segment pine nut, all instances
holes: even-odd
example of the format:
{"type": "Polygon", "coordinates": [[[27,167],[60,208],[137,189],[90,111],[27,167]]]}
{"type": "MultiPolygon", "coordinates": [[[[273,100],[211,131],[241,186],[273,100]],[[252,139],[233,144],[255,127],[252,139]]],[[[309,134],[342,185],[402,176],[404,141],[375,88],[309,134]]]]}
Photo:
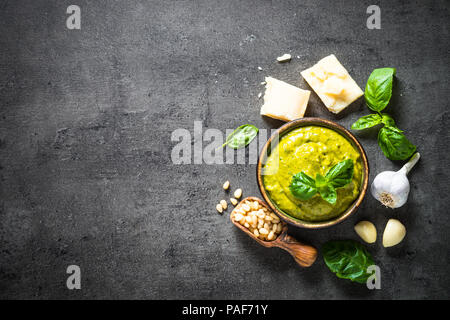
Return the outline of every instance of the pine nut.
{"type": "Polygon", "coordinates": [[[250,224],[251,222],[252,224],[252,218],[250,216],[246,216],[245,218],[246,222],[250,224]]]}
{"type": "Polygon", "coordinates": [[[267,229],[263,228],[260,228],[259,231],[259,233],[263,235],[267,235],[269,233],[267,229]]]}
{"type": "Polygon", "coordinates": [[[245,221],[244,225],[247,229],[248,228],[251,226],[246,222],[245,221]]]}
{"type": "Polygon", "coordinates": [[[281,223],[277,225],[277,233],[280,233],[282,230],[282,224],[281,223]]]}
{"type": "Polygon", "coordinates": [[[217,204],[216,206],[216,210],[220,213],[224,212],[223,211],[223,208],[221,204],[217,204]]]}
{"type": "Polygon", "coordinates": [[[226,190],[228,190],[230,185],[230,183],[231,182],[227,181],[223,184],[223,189],[226,190]]]}
{"type": "Polygon", "coordinates": [[[278,227],[278,224],[273,224],[272,228],[272,232],[276,232],[278,227]]]}
{"type": "Polygon", "coordinates": [[[227,208],[227,204],[226,200],[222,200],[221,199],[220,204],[225,211],[227,208]]]}
{"type": "Polygon", "coordinates": [[[234,221],[238,222],[242,220],[243,219],[243,215],[239,213],[236,213],[234,216],[234,221]]]}
{"type": "Polygon", "coordinates": [[[272,231],[268,234],[267,239],[269,240],[273,240],[274,238],[274,232],[272,231]]]}
{"type": "Polygon", "coordinates": [[[252,206],[254,210],[258,210],[259,208],[259,203],[256,201],[254,201],[253,204],[253,206],[252,206]]]}
{"type": "Polygon", "coordinates": [[[242,209],[246,212],[250,211],[250,207],[246,204],[243,204],[242,207],[242,209]]]}
{"type": "Polygon", "coordinates": [[[236,199],[240,199],[242,195],[242,189],[240,188],[236,190],[235,189],[234,196],[236,199]]]}
{"type": "Polygon", "coordinates": [[[257,237],[259,237],[259,232],[256,228],[253,232],[253,234],[257,237]]]}
{"type": "Polygon", "coordinates": [[[235,206],[237,205],[238,201],[234,198],[230,198],[230,202],[235,206]]]}

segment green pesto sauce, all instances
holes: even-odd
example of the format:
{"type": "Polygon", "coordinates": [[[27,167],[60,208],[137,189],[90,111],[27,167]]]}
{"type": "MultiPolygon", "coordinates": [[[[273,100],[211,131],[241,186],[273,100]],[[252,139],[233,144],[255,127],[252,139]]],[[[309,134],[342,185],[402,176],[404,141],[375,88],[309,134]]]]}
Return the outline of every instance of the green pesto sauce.
{"type": "Polygon", "coordinates": [[[279,144],[272,150],[263,169],[263,179],[265,188],[273,202],[284,212],[291,216],[302,220],[314,222],[328,220],[340,215],[352,204],[359,194],[362,180],[362,165],[359,152],[354,148],[348,140],[338,133],[328,128],[317,126],[308,126],[295,129],[280,138],[279,144]],[[310,199],[305,201],[296,198],[290,193],[289,186],[291,182],[292,176],[302,171],[315,179],[317,172],[324,176],[332,166],[345,159],[352,159],[354,163],[354,173],[352,182],[343,187],[337,189],[337,202],[333,205],[323,200],[318,193],[310,199]]]}

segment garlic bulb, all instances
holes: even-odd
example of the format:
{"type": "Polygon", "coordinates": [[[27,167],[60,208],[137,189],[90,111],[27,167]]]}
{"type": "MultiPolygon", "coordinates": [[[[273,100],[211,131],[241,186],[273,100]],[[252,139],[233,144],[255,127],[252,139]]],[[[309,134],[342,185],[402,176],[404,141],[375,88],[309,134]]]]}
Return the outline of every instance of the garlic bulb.
{"type": "Polygon", "coordinates": [[[371,185],[371,192],[374,197],[387,207],[394,208],[398,208],[405,204],[409,195],[410,187],[409,181],[407,175],[420,158],[420,153],[415,153],[407,163],[397,172],[391,171],[384,171],[377,175],[371,185]]]}

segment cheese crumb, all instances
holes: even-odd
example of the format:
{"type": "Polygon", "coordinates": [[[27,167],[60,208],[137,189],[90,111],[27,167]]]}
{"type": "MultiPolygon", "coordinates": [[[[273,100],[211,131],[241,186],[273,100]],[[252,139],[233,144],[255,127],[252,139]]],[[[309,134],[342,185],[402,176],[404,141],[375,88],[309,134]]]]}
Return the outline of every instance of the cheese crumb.
{"type": "Polygon", "coordinates": [[[301,74],[311,87],[317,94],[328,109],[334,113],[339,113],[353,102],[364,94],[363,92],[357,84],[351,77],[347,71],[333,54],[324,58],[312,67],[301,72],[301,74]]]}
{"type": "Polygon", "coordinates": [[[277,61],[280,62],[286,62],[291,60],[291,55],[289,54],[285,54],[279,57],[277,57],[277,61]]]}
{"type": "Polygon", "coordinates": [[[271,77],[266,77],[266,90],[264,96],[264,102],[260,114],[266,116],[285,121],[291,121],[295,119],[301,118],[304,116],[311,91],[301,89],[284,82],[271,77]]]}

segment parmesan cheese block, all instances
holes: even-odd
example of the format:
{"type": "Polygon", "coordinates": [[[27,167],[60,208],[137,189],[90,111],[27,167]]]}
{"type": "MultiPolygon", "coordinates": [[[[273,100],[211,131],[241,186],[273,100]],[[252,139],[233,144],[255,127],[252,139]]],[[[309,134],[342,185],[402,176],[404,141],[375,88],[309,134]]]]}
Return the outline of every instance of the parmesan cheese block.
{"type": "Polygon", "coordinates": [[[349,105],[364,94],[363,92],[357,84],[351,77],[345,68],[341,64],[334,55],[329,55],[310,68],[301,72],[301,74],[329,110],[334,113],[339,113],[349,105]]]}
{"type": "Polygon", "coordinates": [[[266,77],[265,80],[266,84],[266,88],[264,96],[264,104],[261,108],[261,115],[266,116],[285,121],[290,121],[303,117],[306,109],[309,98],[311,92],[307,90],[303,90],[284,82],[271,77],[266,77]]]}

